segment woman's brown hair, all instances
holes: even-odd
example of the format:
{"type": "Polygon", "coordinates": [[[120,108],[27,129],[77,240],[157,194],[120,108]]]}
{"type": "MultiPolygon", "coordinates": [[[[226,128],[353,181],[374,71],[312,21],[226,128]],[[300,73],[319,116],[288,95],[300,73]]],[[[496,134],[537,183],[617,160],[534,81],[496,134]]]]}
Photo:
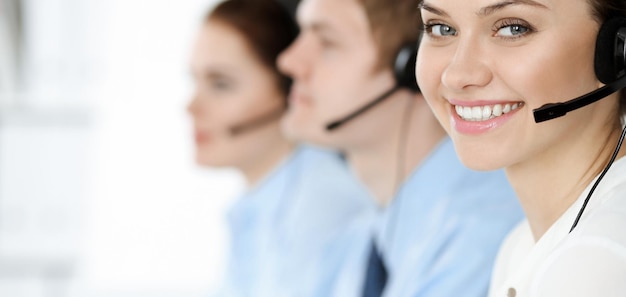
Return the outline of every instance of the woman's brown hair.
{"type": "Polygon", "coordinates": [[[279,54],[291,44],[298,34],[298,28],[293,18],[283,6],[274,0],[227,0],[220,3],[211,11],[206,15],[205,22],[214,21],[218,21],[231,26],[239,32],[244,38],[257,58],[273,72],[286,99],[291,84],[291,80],[279,71],[276,64],[276,60],[279,54]]]}

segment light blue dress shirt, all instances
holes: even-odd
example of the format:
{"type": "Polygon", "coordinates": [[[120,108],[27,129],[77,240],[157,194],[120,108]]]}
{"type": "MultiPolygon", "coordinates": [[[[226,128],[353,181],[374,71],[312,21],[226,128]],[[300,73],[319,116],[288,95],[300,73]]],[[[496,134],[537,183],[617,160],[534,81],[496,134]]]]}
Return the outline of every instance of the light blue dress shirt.
{"type": "Polygon", "coordinates": [[[377,245],[381,251],[389,276],[383,295],[385,297],[471,297],[486,296],[493,264],[499,247],[505,236],[524,216],[512,189],[502,171],[480,172],[469,170],[461,164],[457,157],[451,140],[446,138],[412,174],[399,190],[393,202],[385,209],[380,211],[373,228],[377,245]]]}
{"type": "MultiPolygon", "coordinates": [[[[351,265],[347,263],[359,263],[360,258],[351,256],[354,249],[361,247],[365,237],[364,226],[370,226],[375,208],[374,204],[367,192],[353,177],[343,159],[336,153],[308,146],[302,146],[255,187],[251,189],[233,205],[228,215],[231,237],[231,244],[228,270],[223,288],[218,295],[228,297],[301,297],[312,296],[327,297],[340,280],[336,274],[351,265]]],[[[360,285],[361,279],[357,276],[352,283],[360,285]]]]}

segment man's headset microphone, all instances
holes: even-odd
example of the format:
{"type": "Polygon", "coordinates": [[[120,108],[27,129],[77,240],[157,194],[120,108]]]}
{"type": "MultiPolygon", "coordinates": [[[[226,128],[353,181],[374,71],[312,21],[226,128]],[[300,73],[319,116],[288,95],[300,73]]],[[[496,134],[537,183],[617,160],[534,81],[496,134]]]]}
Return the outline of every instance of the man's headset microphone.
{"type": "Polygon", "coordinates": [[[417,51],[417,42],[402,47],[398,52],[394,61],[393,69],[396,84],[394,86],[366,104],[349,114],[340,119],[331,122],[326,125],[326,130],[330,132],[335,130],[384,101],[397,91],[401,89],[406,89],[415,92],[419,92],[419,88],[416,81],[415,72],[415,66],[417,51]]]}
{"type": "MultiPolygon", "coordinates": [[[[340,119],[334,121],[326,125],[325,129],[330,132],[335,130],[389,98],[397,91],[401,89],[407,89],[414,92],[420,92],[415,77],[415,64],[417,51],[416,42],[401,48],[395,58],[393,67],[396,84],[391,88],[368,103],[340,119]]],[[[280,108],[272,110],[261,115],[232,126],[228,130],[233,137],[262,127],[279,119],[288,107],[286,105],[280,108]]]]}

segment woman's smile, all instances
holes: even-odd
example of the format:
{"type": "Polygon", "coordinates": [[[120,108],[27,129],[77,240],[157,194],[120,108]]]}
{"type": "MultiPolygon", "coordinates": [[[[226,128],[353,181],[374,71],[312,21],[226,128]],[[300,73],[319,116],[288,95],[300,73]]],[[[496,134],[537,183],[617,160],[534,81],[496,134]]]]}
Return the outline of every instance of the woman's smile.
{"type": "Polygon", "coordinates": [[[450,113],[452,125],[457,132],[461,134],[478,134],[485,133],[501,126],[507,122],[525,106],[524,102],[510,102],[488,103],[480,102],[458,101],[454,101],[454,103],[450,103],[451,109],[450,113]]]}

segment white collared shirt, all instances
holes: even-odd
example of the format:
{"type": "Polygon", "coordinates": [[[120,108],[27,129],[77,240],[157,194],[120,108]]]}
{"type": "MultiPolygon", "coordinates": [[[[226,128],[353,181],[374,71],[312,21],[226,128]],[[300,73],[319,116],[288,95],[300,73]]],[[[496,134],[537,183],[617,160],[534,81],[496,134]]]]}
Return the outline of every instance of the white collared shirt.
{"type": "Polygon", "coordinates": [[[616,161],[595,190],[577,226],[572,233],[568,233],[583,202],[590,190],[593,183],[589,185],[576,201],[548,230],[536,243],[533,237],[528,221],[524,221],[510,234],[500,250],[494,270],[490,291],[490,297],[533,297],[556,296],[578,297],[599,296],[605,297],[616,296],[626,296],[626,157],[616,161]]]}

